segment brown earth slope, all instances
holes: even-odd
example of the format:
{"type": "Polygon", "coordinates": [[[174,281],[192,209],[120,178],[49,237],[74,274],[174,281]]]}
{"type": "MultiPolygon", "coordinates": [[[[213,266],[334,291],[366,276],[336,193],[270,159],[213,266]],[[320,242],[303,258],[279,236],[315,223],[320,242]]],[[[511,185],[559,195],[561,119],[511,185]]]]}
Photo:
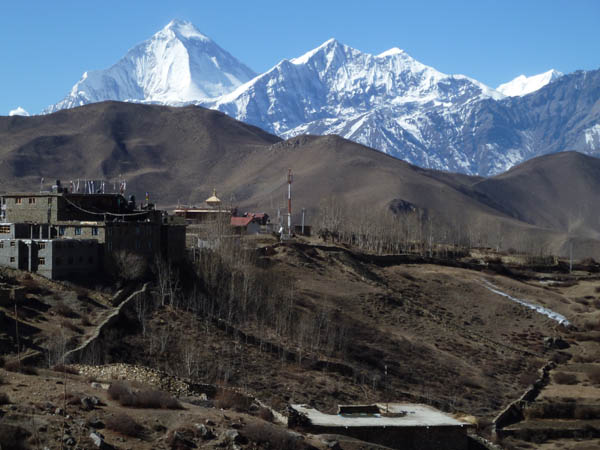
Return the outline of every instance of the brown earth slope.
{"type": "MultiPolygon", "coordinates": [[[[0,190],[36,190],[43,176],[47,182],[56,179],[117,179],[121,176],[128,180],[128,191],[142,196],[147,190],[158,205],[169,207],[178,204],[201,204],[216,186],[225,204],[266,211],[273,215],[278,207],[285,205],[287,168],[292,168],[295,174],[293,189],[295,210],[307,208],[312,218],[323,198],[334,196],[348,210],[360,211],[386,209],[400,201],[408,202],[457,226],[492,230],[524,240],[543,239],[551,252],[564,251],[567,231],[580,240],[580,247],[593,250],[598,238],[598,220],[593,214],[599,189],[596,175],[600,170],[600,160],[570,152],[534,159],[502,175],[488,179],[422,169],[363,146],[335,136],[301,136],[284,141],[259,129],[234,120],[221,113],[193,106],[180,108],[112,102],[104,102],[42,116],[26,117],[0,117],[0,190]]],[[[512,241],[507,246],[524,246],[512,241]]]]}

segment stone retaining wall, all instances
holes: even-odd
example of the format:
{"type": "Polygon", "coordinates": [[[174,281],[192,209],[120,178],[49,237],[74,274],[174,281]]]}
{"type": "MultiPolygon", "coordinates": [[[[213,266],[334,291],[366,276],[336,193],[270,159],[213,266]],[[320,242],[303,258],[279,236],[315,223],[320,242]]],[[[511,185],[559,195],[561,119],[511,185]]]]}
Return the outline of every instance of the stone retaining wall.
{"type": "Polygon", "coordinates": [[[118,320],[127,308],[134,307],[136,301],[146,301],[149,295],[148,282],[141,289],[133,293],[118,306],[102,323],[98,325],[93,334],[83,343],[78,347],[69,351],[65,354],[64,359],[67,364],[71,364],[84,361],[96,362],[98,348],[101,348],[102,342],[105,332],[109,330],[118,320]]]}

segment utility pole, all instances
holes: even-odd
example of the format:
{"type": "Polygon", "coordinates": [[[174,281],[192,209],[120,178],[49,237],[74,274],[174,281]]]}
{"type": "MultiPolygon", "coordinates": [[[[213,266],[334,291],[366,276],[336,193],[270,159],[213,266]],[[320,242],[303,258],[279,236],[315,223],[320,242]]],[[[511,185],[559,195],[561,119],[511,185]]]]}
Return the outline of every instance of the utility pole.
{"type": "Polygon", "coordinates": [[[292,170],[288,168],[288,235],[292,236],[291,221],[292,212],[291,193],[291,187],[293,179],[292,170]]]}
{"type": "Polygon", "coordinates": [[[572,271],[573,259],[573,244],[571,239],[569,243],[570,245],[570,258],[569,273],[573,272],[572,271]]]}

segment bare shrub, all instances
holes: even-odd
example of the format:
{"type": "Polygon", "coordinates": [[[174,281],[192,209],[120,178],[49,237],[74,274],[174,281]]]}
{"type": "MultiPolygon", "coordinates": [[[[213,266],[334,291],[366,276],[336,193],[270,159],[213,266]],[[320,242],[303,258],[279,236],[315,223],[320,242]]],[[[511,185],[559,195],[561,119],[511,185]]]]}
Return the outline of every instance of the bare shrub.
{"type": "Polygon", "coordinates": [[[61,364],[57,364],[52,367],[52,370],[56,372],[66,373],[68,374],[77,375],[80,373],[75,368],[65,365],[61,364]]]}
{"type": "Polygon", "coordinates": [[[243,431],[243,435],[250,441],[260,444],[265,444],[274,449],[301,450],[311,448],[298,435],[291,433],[287,430],[265,422],[247,424],[243,431]]]}
{"type": "Polygon", "coordinates": [[[4,405],[9,404],[11,403],[9,398],[7,394],[2,392],[0,392],[0,405],[4,405]]]}
{"type": "Polygon", "coordinates": [[[11,360],[13,361],[5,362],[4,369],[11,372],[19,372],[23,374],[30,375],[38,375],[38,372],[36,368],[28,365],[21,364],[16,360],[11,360]]]}
{"type": "Polygon", "coordinates": [[[156,390],[146,389],[135,391],[127,384],[122,382],[115,382],[109,387],[108,394],[110,399],[118,401],[122,406],[140,408],[165,409],[184,409],[179,401],[167,393],[156,390]]]}
{"type": "Polygon", "coordinates": [[[54,311],[61,316],[68,318],[74,318],[78,316],[78,314],[69,306],[62,302],[58,302],[54,307],[54,311]]]}
{"type": "Polygon", "coordinates": [[[20,372],[23,374],[28,375],[32,375],[36,376],[38,375],[38,371],[35,367],[27,365],[22,365],[21,368],[20,372]]]}
{"type": "Polygon", "coordinates": [[[600,318],[597,316],[594,317],[586,320],[583,324],[584,329],[588,330],[589,331],[600,331],[600,318]]]}
{"type": "Polygon", "coordinates": [[[224,390],[219,391],[215,399],[215,407],[222,409],[233,409],[240,412],[246,412],[249,408],[252,403],[252,399],[236,391],[223,389],[224,390]]]}
{"type": "Polygon", "coordinates": [[[135,398],[136,402],[135,406],[141,408],[179,409],[183,409],[183,407],[179,401],[165,392],[153,390],[143,390],[135,393],[135,398]]]}
{"type": "Polygon", "coordinates": [[[132,391],[128,384],[118,381],[111,384],[107,392],[109,399],[119,401],[122,397],[131,395],[132,391]]]}
{"type": "Polygon", "coordinates": [[[88,315],[86,314],[85,314],[81,316],[81,325],[85,327],[91,326],[93,325],[88,315]]]}
{"type": "Polygon", "coordinates": [[[274,417],[273,413],[270,409],[265,407],[261,407],[258,412],[258,417],[259,417],[265,421],[269,422],[273,422],[274,421],[274,417]]]}
{"type": "Polygon", "coordinates": [[[558,384],[567,385],[573,385],[577,384],[578,381],[576,375],[575,375],[571,373],[561,372],[557,372],[553,374],[553,381],[558,384]]]}
{"type": "Polygon", "coordinates": [[[138,438],[143,438],[145,434],[145,430],[143,426],[136,422],[133,418],[126,414],[121,413],[109,418],[105,422],[105,427],[110,430],[114,431],[123,435],[138,438]]]}
{"type": "Polygon", "coordinates": [[[525,408],[524,414],[527,420],[549,418],[562,419],[572,419],[575,413],[576,403],[568,403],[558,402],[554,403],[550,402],[536,402],[525,408]]]}
{"type": "Polygon", "coordinates": [[[70,330],[78,334],[83,334],[83,330],[80,327],[66,319],[62,319],[60,323],[62,327],[70,330]]]}
{"type": "Polygon", "coordinates": [[[116,252],[112,255],[113,263],[110,267],[113,269],[113,275],[117,278],[130,281],[142,279],[147,273],[149,269],[147,261],[143,256],[123,250],[116,252]]]}
{"type": "Polygon", "coordinates": [[[573,357],[575,362],[580,363],[591,363],[596,362],[597,358],[596,356],[592,355],[586,355],[578,354],[573,357]]]}
{"type": "Polygon", "coordinates": [[[181,427],[177,429],[171,430],[168,434],[166,440],[169,449],[174,450],[186,450],[190,448],[190,444],[196,437],[196,432],[190,427],[181,427]]]}
{"type": "Polygon", "coordinates": [[[590,406],[583,405],[575,407],[574,418],[580,420],[592,420],[596,419],[600,417],[600,407],[596,406],[590,406]]]}
{"type": "Polygon", "coordinates": [[[65,398],[66,403],[69,405],[79,405],[81,404],[81,400],[84,395],[79,393],[69,393],[65,398]]]}
{"type": "Polygon", "coordinates": [[[475,389],[482,389],[483,387],[480,381],[475,378],[476,377],[469,376],[465,376],[462,381],[462,384],[467,387],[475,389]]]}
{"type": "Polygon", "coordinates": [[[4,424],[0,423],[0,448],[4,449],[19,450],[28,448],[24,441],[30,436],[30,433],[25,429],[19,426],[4,424]]]}

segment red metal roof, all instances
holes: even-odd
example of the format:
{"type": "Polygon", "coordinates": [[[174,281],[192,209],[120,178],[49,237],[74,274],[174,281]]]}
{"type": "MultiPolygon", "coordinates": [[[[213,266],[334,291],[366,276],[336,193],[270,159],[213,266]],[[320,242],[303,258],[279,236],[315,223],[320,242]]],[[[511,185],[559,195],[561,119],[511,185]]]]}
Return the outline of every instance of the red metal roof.
{"type": "Polygon", "coordinates": [[[231,217],[230,225],[233,226],[240,227],[244,227],[251,223],[254,219],[254,217],[252,216],[248,216],[244,217],[231,217]]]}

